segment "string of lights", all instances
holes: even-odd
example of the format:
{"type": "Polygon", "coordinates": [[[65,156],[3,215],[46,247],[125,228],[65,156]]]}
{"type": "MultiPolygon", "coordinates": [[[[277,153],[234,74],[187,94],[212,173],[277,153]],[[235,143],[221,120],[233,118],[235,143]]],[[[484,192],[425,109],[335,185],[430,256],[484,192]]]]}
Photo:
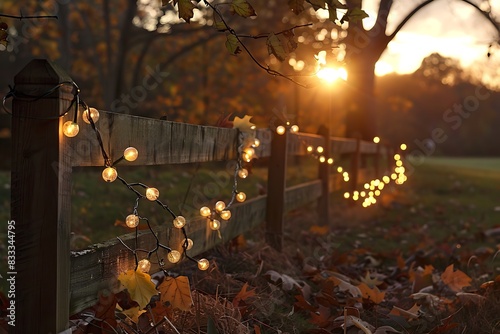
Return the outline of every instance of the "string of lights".
{"type": "MultiPolygon", "coordinates": [[[[377,203],[377,198],[382,194],[382,190],[390,183],[393,182],[397,185],[401,185],[407,181],[407,175],[404,174],[406,170],[404,166],[403,160],[400,154],[395,154],[393,172],[388,175],[384,175],[381,179],[373,179],[368,182],[363,184],[363,189],[350,192],[345,192],[343,198],[355,201],[363,198],[362,206],[365,208],[377,203]]],[[[322,146],[315,146],[309,145],[299,136],[299,138],[309,154],[315,158],[321,163],[327,163],[332,166],[335,163],[335,159],[327,155],[322,146]]],[[[274,129],[278,135],[283,135],[288,131],[297,135],[299,128],[297,125],[293,125],[287,120],[286,125],[279,125],[274,129]]],[[[336,170],[340,174],[342,174],[343,180],[346,183],[350,181],[349,173],[345,169],[345,168],[339,165],[336,170]]],[[[377,136],[372,139],[375,144],[380,144],[380,137],[377,136]]],[[[405,151],[408,147],[404,143],[400,145],[400,150],[405,151]]]]}

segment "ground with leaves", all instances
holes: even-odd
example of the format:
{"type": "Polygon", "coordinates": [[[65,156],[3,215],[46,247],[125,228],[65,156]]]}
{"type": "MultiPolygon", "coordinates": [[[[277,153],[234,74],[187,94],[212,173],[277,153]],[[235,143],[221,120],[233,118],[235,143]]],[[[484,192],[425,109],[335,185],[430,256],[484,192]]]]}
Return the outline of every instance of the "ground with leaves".
{"type": "Polygon", "coordinates": [[[312,207],[289,215],[283,252],[278,252],[263,243],[264,236],[259,230],[204,255],[211,260],[211,268],[203,273],[185,262],[171,272],[151,275],[129,271],[119,276],[123,291],[113,293],[102,291],[97,305],[71,319],[77,333],[324,333],[500,333],[500,279],[497,252],[500,235],[499,162],[478,164],[467,161],[435,159],[413,173],[404,188],[394,189],[381,199],[379,205],[368,210],[343,202],[336,195],[330,228],[322,226],[312,207]]]}

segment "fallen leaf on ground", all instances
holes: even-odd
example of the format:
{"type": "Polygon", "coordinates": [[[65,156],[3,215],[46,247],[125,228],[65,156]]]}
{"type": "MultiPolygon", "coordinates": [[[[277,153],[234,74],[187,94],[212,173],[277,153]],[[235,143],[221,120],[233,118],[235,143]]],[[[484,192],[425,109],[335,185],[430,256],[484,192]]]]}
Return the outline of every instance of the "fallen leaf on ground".
{"type": "Polygon", "coordinates": [[[179,276],[176,278],[170,277],[166,277],[164,281],[158,286],[158,289],[161,293],[161,299],[160,299],[162,303],[169,303],[174,308],[184,311],[189,311],[193,303],[192,299],[190,286],[188,278],[185,276],[179,276]]]}
{"type": "Polygon", "coordinates": [[[467,275],[463,272],[459,270],[454,271],[454,264],[450,264],[446,269],[441,276],[442,281],[452,290],[455,292],[459,292],[465,287],[470,286],[472,279],[467,275]]]}

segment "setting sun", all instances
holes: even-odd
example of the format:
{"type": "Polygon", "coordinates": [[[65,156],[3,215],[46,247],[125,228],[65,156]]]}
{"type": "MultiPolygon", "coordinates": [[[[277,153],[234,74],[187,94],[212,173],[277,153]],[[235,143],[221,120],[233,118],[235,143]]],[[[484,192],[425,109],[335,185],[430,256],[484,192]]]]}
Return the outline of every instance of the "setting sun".
{"type": "Polygon", "coordinates": [[[339,79],[346,81],[347,79],[348,74],[346,69],[344,68],[337,68],[325,67],[320,69],[317,73],[318,78],[319,78],[328,82],[328,83],[332,83],[339,79]]]}
{"type": "Polygon", "coordinates": [[[392,72],[394,72],[394,67],[390,64],[384,61],[378,61],[375,65],[375,75],[378,76],[383,76],[388,74],[392,72]]]}

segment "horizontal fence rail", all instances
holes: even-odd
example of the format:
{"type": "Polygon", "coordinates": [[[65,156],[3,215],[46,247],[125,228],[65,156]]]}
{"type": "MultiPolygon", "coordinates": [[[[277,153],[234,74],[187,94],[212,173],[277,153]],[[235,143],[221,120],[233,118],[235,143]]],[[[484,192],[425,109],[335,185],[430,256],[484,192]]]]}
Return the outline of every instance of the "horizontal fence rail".
{"type": "MultiPolygon", "coordinates": [[[[116,239],[94,245],[84,250],[69,252],[72,167],[103,166],[104,162],[96,136],[90,125],[80,124],[80,134],[74,138],[63,137],[60,130],[63,120],[55,117],[69,106],[68,93],[64,92],[32,101],[13,104],[13,138],[14,152],[12,178],[12,216],[16,223],[16,236],[19,232],[19,247],[29,254],[18,261],[19,273],[18,290],[24,292],[20,301],[24,303],[23,309],[15,315],[20,326],[15,328],[15,333],[58,333],[66,328],[69,316],[95,304],[99,290],[116,288],[118,274],[135,266],[135,257],[116,239]],[[40,272],[50,262],[50,269],[35,285],[32,281],[33,270],[40,272]],[[47,119],[41,120],[29,116],[41,110],[46,111],[47,119]],[[39,235],[32,231],[43,231],[39,235]],[[42,296],[35,300],[32,296],[42,296]]],[[[196,256],[257,227],[266,222],[266,241],[279,250],[282,244],[285,213],[317,200],[317,209],[321,217],[328,217],[328,194],[342,183],[337,172],[330,175],[330,165],[319,164],[318,179],[290,187],[286,186],[287,155],[303,156],[308,154],[307,147],[325,146],[327,156],[351,156],[350,171],[355,186],[361,177],[361,155],[374,156],[376,173],[386,161],[388,167],[392,150],[386,147],[357,139],[341,138],[313,134],[288,132],[281,136],[268,129],[259,129],[256,136],[262,144],[255,150],[258,157],[268,158],[268,177],[267,194],[233,205],[231,221],[223,224],[219,235],[208,228],[206,217],[192,221],[185,229],[195,243],[188,255],[196,256]]],[[[104,147],[113,161],[121,157],[125,148],[135,146],[140,153],[138,159],[127,164],[136,166],[195,163],[238,159],[238,131],[234,129],[187,124],[101,111],[97,125],[104,147]]],[[[36,60],[26,66],[16,78],[16,85],[44,91],[61,82],[72,81],[59,67],[45,60],[36,60]]],[[[184,239],[180,231],[163,225],[155,230],[160,241],[176,249],[184,239]]],[[[149,232],[138,232],[137,248],[149,248],[157,242],[149,232]]],[[[135,247],[136,234],[132,233],[120,237],[127,246],[135,247]]]]}

